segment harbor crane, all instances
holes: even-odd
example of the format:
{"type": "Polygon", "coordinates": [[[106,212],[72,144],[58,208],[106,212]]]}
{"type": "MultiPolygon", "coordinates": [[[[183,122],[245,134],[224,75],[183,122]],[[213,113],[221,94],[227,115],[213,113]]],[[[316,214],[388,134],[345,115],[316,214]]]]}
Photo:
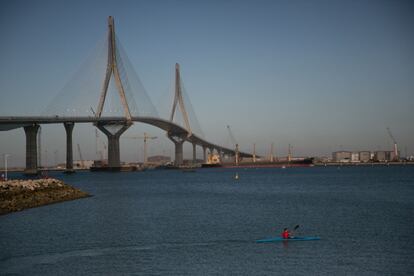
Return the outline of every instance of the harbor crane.
{"type": "Polygon", "coordinates": [[[234,147],[238,144],[233,134],[229,125],[227,125],[228,133],[229,131],[230,142],[232,145],[232,147],[234,147]]]}
{"type": "Polygon", "coordinates": [[[272,141],[270,150],[270,154],[269,158],[270,162],[274,162],[274,144],[272,141]]]}
{"type": "Polygon", "coordinates": [[[239,163],[239,146],[233,134],[229,125],[227,125],[227,128],[229,133],[230,141],[235,149],[235,162],[237,166],[239,163]]]}
{"type": "Polygon", "coordinates": [[[147,141],[148,139],[153,140],[159,138],[155,136],[150,136],[146,134],[148,133],[144,133],[144,136],[128,136],[123,138],[132,139],[143,139],[144,141],[144,164],[148,163],[147,162],[147,141]]]}
{"type": "Polygon", "coordinates": [[[394,155],[392,159],[393,161],[397,161],[399,160],[398,147],[397,143],[389,127],[387,127],[387,131],[390,137],[394,144],[393,149],[393,151],[394,155]]]}
{"type": "Polygon", "coordinates": [[[289,163],[292,159],[292,148],[290,143],[288,146],[288,154],[287,159],[289,163]]]}

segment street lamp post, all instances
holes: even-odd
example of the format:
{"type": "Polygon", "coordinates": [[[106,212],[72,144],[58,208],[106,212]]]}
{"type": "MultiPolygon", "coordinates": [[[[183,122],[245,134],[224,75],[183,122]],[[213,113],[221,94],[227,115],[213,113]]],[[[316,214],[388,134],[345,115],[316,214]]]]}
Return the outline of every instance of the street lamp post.
{"type": "Polygon", "coordinates": [[[8,156],[9,158],[10,154],[4,154],[5,171],[5,181],[9,180],[8,179],[7,172],[7,164],[8,156]]]}

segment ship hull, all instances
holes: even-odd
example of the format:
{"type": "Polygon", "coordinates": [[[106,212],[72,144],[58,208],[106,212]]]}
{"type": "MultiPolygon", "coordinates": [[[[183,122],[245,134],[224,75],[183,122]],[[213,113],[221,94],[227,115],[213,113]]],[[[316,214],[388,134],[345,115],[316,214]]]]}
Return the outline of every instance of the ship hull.
{"type": "Polygon", "coordinates": [[[220,165],[220,167],[225,168],[275,168],[296,167],[308,167],[313,166],[313,158],[305,158],[307,159],[300,160],[296,160],[288,162],[287,161],[265,162],[242,162],[237,165],[233,163],[225,163],[220,165]]]}
{"type": "Polygon", "coordinates": [[[210,164],[204,163],[206,164],[202,164],[201,167],[204,168],[213,168],[222,167],[222,164],[217,163],[215,164],[210,164]]]}

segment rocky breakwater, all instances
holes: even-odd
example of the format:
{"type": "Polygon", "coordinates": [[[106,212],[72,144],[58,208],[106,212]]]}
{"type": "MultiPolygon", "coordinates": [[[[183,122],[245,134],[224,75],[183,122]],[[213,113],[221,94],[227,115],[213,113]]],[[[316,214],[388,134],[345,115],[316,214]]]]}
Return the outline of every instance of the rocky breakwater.
{"type": "Polygon", "coordinates": [[[0,215],[25,209],[65,201],[88,197],[89,194],[68,185],[59,180],[50,178],[48,179],[24,180],[12,180],[0,182],[0,215]]]}

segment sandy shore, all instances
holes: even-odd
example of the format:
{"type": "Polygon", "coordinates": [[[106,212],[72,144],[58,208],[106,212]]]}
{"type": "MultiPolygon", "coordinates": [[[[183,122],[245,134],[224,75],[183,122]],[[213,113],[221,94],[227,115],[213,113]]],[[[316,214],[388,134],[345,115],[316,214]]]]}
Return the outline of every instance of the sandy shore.
{"type": "Polygon", "coordinates": [[[88,197],[89,194],[68,185],[59,180],[50,178],[51,179],[21,180],[12,180],[0,182],[0,215],[40,206],[65,201],[88,197]]]}

